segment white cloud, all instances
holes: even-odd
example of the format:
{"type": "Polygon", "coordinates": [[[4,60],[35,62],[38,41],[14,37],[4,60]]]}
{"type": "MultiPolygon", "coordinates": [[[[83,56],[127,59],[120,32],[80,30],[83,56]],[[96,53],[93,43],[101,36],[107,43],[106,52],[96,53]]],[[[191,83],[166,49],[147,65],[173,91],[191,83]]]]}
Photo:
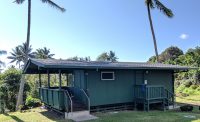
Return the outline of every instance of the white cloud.
{"type": "Polygon", "coordinates": [[[178,37],[184,40],[185,40],[189,38],[189,35],[187,34],[182,33],[184,34],[182,34],[178,37]]]}

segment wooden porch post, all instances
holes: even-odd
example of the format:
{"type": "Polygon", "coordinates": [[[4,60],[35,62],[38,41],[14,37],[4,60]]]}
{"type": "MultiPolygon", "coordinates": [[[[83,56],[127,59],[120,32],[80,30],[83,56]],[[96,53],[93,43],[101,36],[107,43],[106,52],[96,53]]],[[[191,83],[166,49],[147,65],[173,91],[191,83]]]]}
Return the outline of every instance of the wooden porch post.
{"type": "Polygon", "coordinates": [[[67,80],[66,86],[69,86],[69,81],[68,72],[66,75],[66,82],[67,80]]]}
{"type": "Polygon", "coordinates": [[[41,82],[41,74],[39,74],[39,87],[41,88],[42,87],[41,82]]]}
{"type": "Polygon", "coordinates": [[[50,88],[50,77],[49,70],[47,70],[48,78],[48,88],[50,88]]]}
{"type": "Polygon", "coordinates": [[[62,82],[61,79],[61,70],[59,70],[59,88],[60,90],[62,85],[61,82],[62,82]]]}
{"type": "Polygon", "coordinates": [[[175,81],[174,72],[172,72],[172,86],[173,98],[172,96],[173,107],[175,107],[175,101],[176,97],[175,93],[174,82],[175,81]]]}

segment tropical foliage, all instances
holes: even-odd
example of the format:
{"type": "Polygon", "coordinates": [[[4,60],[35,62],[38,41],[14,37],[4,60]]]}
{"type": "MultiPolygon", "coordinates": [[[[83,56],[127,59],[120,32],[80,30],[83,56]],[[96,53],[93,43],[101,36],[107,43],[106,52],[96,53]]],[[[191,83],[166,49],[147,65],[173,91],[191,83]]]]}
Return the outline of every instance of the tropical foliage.
{"type": "Polygon", "coordinates": [[[98,56],[96,60],[99,61],[107,61],[116,62],[118,58],[117,57],[115,54],[115,52],[111,51],[109,52],[104,52],[98,56]]]}
{"type": "MultiPolygon", "coordinates": [[[[7,57],[9,59],[11,59],[10,63],[12,63],[16,62],[16,65],[19,65],[19,69],[21,67],[21,63],[23,63],[24,65],[26,56],[26,52],[27,48],[26,50],[27,45],[28,44],[24,43],[23,44],[18,46],[11,50],[13,51],[9,54],[12,55],[7,57]]],[[[32,53],[32,48],[30,45],[27,52],[28,52],[28,57],[30,58],[34,58],[35,57],[33,51],[32,53]]]]}
{"type": "Polygon", "coordinates": [[[74,56],[75,57],[71,57],[66,60],[75,61],[91,61],[90,56],[86,57],[82,57],[74,56]]]}
{"type": "MultiPolygon", "coordinates": [[[[183,55],[183,51],[179,48],[175,46],[172,46],[168,48],[163,51],[159,56],[160,63],[174,64],[174,60],[180,56],[183,55]]],[[[149,60],[149,62],[156,63],[156,56],[152,56],[149,60]]]]}
{"type": "Polygon", "coordinates": [[[42,48],[36,49],[36,53],[35,51],[34,53],[35,56],[33,57],[40,59],[52,59],[55,54],[51,54],[50,51],[50,49],[48,49],[46,47],[42,48]]]}
{"type": "MultiPolygon", "coordinates": [[[[0,50],[0,55],[8,54],[7,53],[7,52],[3,50],[0,50]]],[[[5,63],[4,62],[0,60],[0,67],[5,65],[5,63]]]]}
{"type": "MultiPolygon", "coordinates": [[[[31,1],[33,0],[27,0],[28,2],[28,17],[27,32],[26,47],[26,49],[28,49],[29,48],[30,38],[31,21],[31,1]]],[[[25,76],[23,75],[21,79],[20,88],[19,90],[17,102],[16,109],[18,109],[19,105],[21,105],[23,102],[23,95],[25,80],[25,76]]],[[[42,3],[46,3],[55,8],[61,11],[62,12],[66,11],[65,10],[65,9],[61,7],[57,4],[51,0],[41,0],[42,3]]],[[[28,50],[27,50],[25,52],[25,61],[23,62],[27,62],[28,60],[28,50]]],[[[24,3],[25,0],[16,0],[14,1],[18,4],[20,4],[24,3]]]]}
{"type": "MultiPolygon", "coordinates": [[[[6,108],[10,110],[10,111],[14,111],[15,109],[17,93],[19,89],[19,85],[21,76],[21,71],[14,68],[9,68],[9,69],[4,72],[4,73],[0,75],[0,98],[3,99],[5,104],[6,104],[6,108]]],[[[25,96],[27,91],[30,89],[27,83],[25,85],[25,89],[24,96],[25,96]]]]}
{"type": "MultiPolygon", "coordinates": [[[[200,47],[199,47],[188,49],[185,54],[180,48],[172,46],[163,51],[159,56],[161,60],[161,63],[170,64],[180,65],[192,67],[196,67],[196,68],[200,66],[200,47]]],[[[181,72],[176,74],[175,77],[176,78],[175,83],[177,94],[181,95],[186,96],[194,94],[200,94],[200,86],[199,88],[200,82],[200,69],[196,69],[194,70],[190,70],[187,72],[181,72]]],[[[149,62],[155,63],[155,56],[154,56],[149,59],[149,62]]]]}

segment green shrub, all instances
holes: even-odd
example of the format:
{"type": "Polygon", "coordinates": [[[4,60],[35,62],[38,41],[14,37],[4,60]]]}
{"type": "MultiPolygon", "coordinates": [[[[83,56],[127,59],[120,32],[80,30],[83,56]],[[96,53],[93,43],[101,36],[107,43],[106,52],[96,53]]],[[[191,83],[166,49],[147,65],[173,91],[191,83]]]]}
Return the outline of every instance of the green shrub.
{"type": "Polygon", "coordinates": [[[32,96],[28,96],[26,100],[25,105],[29,107],[36,107],[41,106],[41,101],[39,99],[31,97],[32,96]]]}
{"type": "Polygon", "coordinates": [[[5,72],[1,74],[0,79],[1,83],[0,81],[0,98],[4,100],[5,104],[5,108],[9,109],[11,111],[15,111],[16,102],[17,94],[19,90],[20,81],[21,77],[21,71],[14,68],[10,68],[5,71],[5,72]]]}
{"type": "Polygon", "coordinates": [[[181,85],[175,90],[179,93],[183,92],[184,88],[185,90],[185,85],[181,85]]]}
{"type": "Polygon", "coordinates": [[[185,87],[190,87],[192,85],[192,81],[190,80],[186,80],[184,83],[185,87]]]}
{"type": "Polygon", "coordinates": [[[195,90],[200,91],[200,87],[199,87],[195,90]]]}
{"type": "Polygon", "coordinates": [[[185,97],[189,96],[189,95],[185,93],[183,93],[179,94],[183,97],[185,97]]]}
{"type": "Polygon", "coordinates": [[[185,88],[183,91],[183,93],[190,95],[196,94],[194,93],[197,91],[191,88],[185,88]]]}
{"type": "Polygon", "coordinates": [[[194,89],[194,90],[198,88],[198,86],[196,85],[191,85],[190,88],[194,89]]]}

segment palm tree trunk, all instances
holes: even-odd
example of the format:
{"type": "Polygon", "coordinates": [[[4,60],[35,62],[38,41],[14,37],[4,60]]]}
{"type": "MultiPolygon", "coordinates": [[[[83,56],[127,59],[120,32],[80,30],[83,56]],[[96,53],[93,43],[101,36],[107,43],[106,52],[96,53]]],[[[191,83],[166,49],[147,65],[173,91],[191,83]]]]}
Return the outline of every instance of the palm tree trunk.
{"type": "MultiPolygon", "coordinates": [[[[30,34],[31,20],[31,0],[28,0],[28,21],[27,34],[26,47],[25,54],[26,52],[25,57],[24,65],[25,64],[26,64],[28,60],[28,53],[30,38],[30,34]]],[[[22,74],[20,85],[18,96],[17,100],[16,109],[17,110],[19,109],[19,105],[22,105],[23,103],[23,95],[25,80],[25,74],[22,74]]]]}
{"type": "Polygon", "coordinates": [[[158,64],[160,62],[158,52],[156,39],[154,30],[152,21],[150,8],[149,4],[147,4],[148,16],[150,24],[152,34],[154,46],[156,57],[158,64]]]}

